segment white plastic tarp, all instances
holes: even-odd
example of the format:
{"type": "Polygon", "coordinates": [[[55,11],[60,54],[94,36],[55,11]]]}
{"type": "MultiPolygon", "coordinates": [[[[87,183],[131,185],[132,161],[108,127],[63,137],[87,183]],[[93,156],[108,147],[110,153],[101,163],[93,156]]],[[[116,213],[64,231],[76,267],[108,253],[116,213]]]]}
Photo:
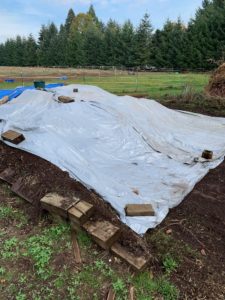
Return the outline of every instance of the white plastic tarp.
{"type": "Polygon", "coordinates": [[[171,110],[152,100],[138,99],[127,96],[123,97],[116,96],[94,86],[76,85],[55,88],[56,94],[39,91],[26,91],[11,102],[0,107],[0,133],[10,129],[23,133],[27,139],[17,147],[41,157],[69,172],[71,176],[81,182],[87,187],[95,190],[119,212],[122,221],[139,234],[145,233],[148,228],[153,228],[165,218],[170,208],[177,206],[192,189],[197,182],[204,177],[209,170],[221,163],[225,155],[225,119],[209,117],[190,113],[171,110]],[[156,213],[155,217],[125,217],[124,207],[128,204],[146,204],[151,203],[156,213]],[[75,97],[75,103],[65,104],[59,103],[55,100],[60,95],[75,97]],[[200,158],[204,149],[212,150],[214,154],[213,161],[206,161],[200,158]],[[73,93],[73,88],[79,88],[79,93],[73,93]]]}

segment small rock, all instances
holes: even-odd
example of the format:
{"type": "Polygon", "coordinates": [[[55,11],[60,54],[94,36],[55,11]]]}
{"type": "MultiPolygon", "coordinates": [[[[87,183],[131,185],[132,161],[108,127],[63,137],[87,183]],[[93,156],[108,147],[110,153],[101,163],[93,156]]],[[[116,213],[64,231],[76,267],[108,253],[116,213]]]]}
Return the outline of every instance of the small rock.
{"type": "Polygon", "coordinates": [[[206,251],[203,249],[202,248],[201,253],[203,256],[206,256],[206,251]]]}

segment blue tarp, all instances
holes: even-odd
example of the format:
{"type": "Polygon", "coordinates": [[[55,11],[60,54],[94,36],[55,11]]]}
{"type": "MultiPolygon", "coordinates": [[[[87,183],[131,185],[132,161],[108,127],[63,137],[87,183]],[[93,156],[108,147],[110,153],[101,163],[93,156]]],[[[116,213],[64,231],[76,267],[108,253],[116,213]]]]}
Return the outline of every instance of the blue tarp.
{"type": "MultiPolygon", "coordinates": [[[[21,94],[26,90],[31,89],[36,89],[32,86],[28,86],[26,87],[20,87],[10,90],[0,90],[0,99],[5,96],[9,96],[9,100],[11,100],[17,97],[21,94]]],[[[53,84],[49,84],[47,85],[46,86],[47,89],[59,87],[65,85],[62,83],[57,83],[53,84]]]]}

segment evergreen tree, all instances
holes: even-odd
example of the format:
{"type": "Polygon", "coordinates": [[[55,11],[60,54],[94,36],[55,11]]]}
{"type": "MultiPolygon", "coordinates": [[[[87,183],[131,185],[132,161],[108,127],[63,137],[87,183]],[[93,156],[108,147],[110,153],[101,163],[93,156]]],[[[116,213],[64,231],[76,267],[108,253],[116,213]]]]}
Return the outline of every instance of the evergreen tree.
{"type": "Polygon", "coordinates": [[[140,23],[137,29],[136,36],[136,64],[139,66],[145,66],[151,63],[150,59],[152,50],[152,44],[153,28],[150,21],[150,16],[146,13],[140,23]]]}
{"type": "Polygon", "coordinates": [[[68,12],[68,13],[65,23],[65,30],[67,34],[69,34],[71,26],[75,17],[75,14],[73,10],[74,9],[70,9],[68,12]]]}
{"type": "Polygon", "coordinates": [[[122,47],[121,63],[123,66],[130,67],[134,66],[135,62],[135,33],[133,25],[130,20],[129,20],[124,23],[124,24],[121,31],[121,37],[120,35],[122,47]]]}
{"type": "Polygon", "coordinates": [[[104,36],[104,55],[105,65],[112,66],[116,66],[121,65],[122,61],[122,48],[121,33],[121,29],[118,23],[110,19],[106,26],[104,36]]]}
{"type": "Polygon", "coordinates": [[[28,37],[28,38],[25,43],[24,56],[25,57],[24,61],[24,65],[27,66],[36,66],[37,64],[37,45],[35,40],[33,36],[30,34],[28,37]]]}

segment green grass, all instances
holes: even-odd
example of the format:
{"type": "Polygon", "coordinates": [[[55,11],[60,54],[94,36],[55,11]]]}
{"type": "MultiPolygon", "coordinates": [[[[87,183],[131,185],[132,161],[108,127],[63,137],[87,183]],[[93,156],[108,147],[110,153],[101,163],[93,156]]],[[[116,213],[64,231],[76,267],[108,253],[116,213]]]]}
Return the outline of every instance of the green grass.
{"type": "MultiPolygon", "coordinates": [[[[186,73],[188,74],[170,73],[139,73],[139,75],[131,75],[103,77],[97,76],[92,76],[78,77],[73,80],[63,81],[55,79],[56,80],[48,80],[48,82],[64,82],[68,84],[75,83],[93,85],[98,86],[110,92],[118,94],[146,94],[152,98],[161,98],[165,96],[175,96],[183,93],[183,92],[188,86],[195,92],[202,92],[207,84],[209,79],[209,74],[186,73]]],[[[10,89],[23,84],[19,81],[14,83],[0,83],[0,89],[10,89]]],[[[25,85],[32,85],[32,82],[26,82],[25,85]]]]}

